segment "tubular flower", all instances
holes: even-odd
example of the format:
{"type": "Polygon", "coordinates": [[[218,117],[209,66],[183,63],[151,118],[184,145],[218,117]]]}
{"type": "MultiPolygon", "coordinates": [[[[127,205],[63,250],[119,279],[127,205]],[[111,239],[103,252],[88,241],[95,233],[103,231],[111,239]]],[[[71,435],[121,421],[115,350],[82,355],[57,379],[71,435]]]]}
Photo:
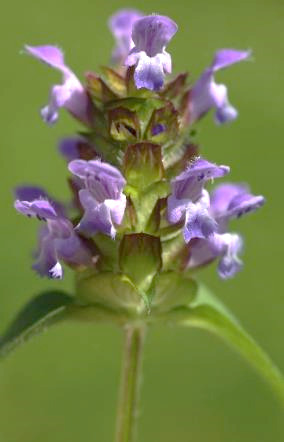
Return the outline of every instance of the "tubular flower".
{"type": "Polygon", "coordinates": [[[192,238],[208,238],[213,232],[217,230],[217,224],[213,217],[209,214],[210,203],[209,194],[204,188],[206,181],[215,178],[222,177],[229,172],[228,166],[217,166],[201,158],[199,158],[183,172],[172,181],[172,193],[168,199],[168,221],[173,224],[183,221],[184,225],[183,231],[185,242],[189,242],[192,238]]]}
{"type": "Polygon", "coordinates": [[[26,45],[25,49],[27,53],[50,66],[60,71],[63,76],[63,83],[60,85],[56,85],[51,88],[48,105],[42,108],[41,115],[44,121],[49,125],[53,125],[58,119],[58,110],[62,107],[66,108],[69,112],[86,125],[90,125],[90,102],[87,94],[84,89],[84,88],[76,76],[65,63],[63,52],[58,48],[54,46],[30,46],[26,45]]]}
{"type": "Polygon", "coordinates": [[[132,29],[135,22],[139,19],[143,17],[142,13],[136,10],[132,9],[125,9],[119,11],[110,17],[109,22],[109,27],[116,41],[116,45],[112,53],[112,62],[116,64],[123,64],[130,51],[134,45],[132,38],[132,29]]]}
{"type": "Polygon", "coordinates": [[[39,246],[36,255],[36,260],[32,268],[42,276],[46,276],[57,279],[61,279],[63,275],[63,269],[60,260],[64,260],[70,264],[88,267],[92,265],[92,256],[90,252],[83,242],[78,236],[74,230],[72,223],[66,218],[60,215],[60,212],[56,211],[54,205],[48,200],[41,197],[36,199],[28,198],[34,195],[25,188],[17,190],[19,194],[25,195],[26,200],[21,200],[17,199],[15,202],[15,207],[17,211],[29,217],[35,217],[42,221],[46,221],[46,225],[40,229],[39,238],[39,246]]]}
{"type": "Polygon", "coordinates": [[[79,198],[84,210],[84,215],[77,227],[78,230],[90,236],[97,232],[101,232],[114,238],[116,234],[115,224],[119,225],[122,221],[126,205],[126,197],[122,192],[126,182],[119,170],[109,164],[98,161],[73,160],[69,165],[69,170],[83,181],[84,187],[79,192],[79,198]]]}
{"type": "Polygon", "coordinates": [[[198,267],[208,263],[218,257],[220,258],[219,262],[218,271],[221,278],[226,279],[234,276],[242,267],[242,263],[239,256],[242,252],[243,246],[243,241],[239,234],[232,233],[227,233],[229,219],[238,218],[245,214],[255,211],[263,205],[265,201],[264,196],[255,196],[251,194],[246,186],[228,183],[218,186],[212,193],[210,199],[210,214],[215,221],[217,226],[216,232],[212,236],[207,239],[195,240],[189,245],[190,255],[188,266],[190,268],[198,267]]]}
{"type": "Polygon", "coordinates": [[[167,45],[177,31],[177,24],[167,17],[158,15],[151,15],[138,20],[134,24],[132,34],[132,38],[135,45],[129,54],[125,62],[126,66],[131,66],[135,65],[135,73],[134,78],[137,89],[146,88],[150,90],[160,90],[164,83],[164,75],[171,73],[172,68],[171,57],[165,50],[167,45]]]}
{"type": "Polygon", "coordinates": [[[86,140],[83,136],[78,136],[74,137],[68,137],[61,139],[58,145],[58,149],[61,155],[65,158],[67,162],[77,159],[91,159],[97,156],[93,145],[86,140]]]}
{"type": "Polygon", "coordinates": [[[189,110],[191,122],[193,122],[197,120],[207,113],[210,109],[215,108],[215,119],[216,123],[221,124],[232,121],[238,116],[238,112],[230,103],[228,99],[227,87],[225,85],[215,83],[214,74],[218,71],[231,65],[249,58],[252,52],[248,51],[240,51],[229,49],[224,49],[216,52],[214,59],[210,67],[205,70],[192,88],[190,96],[189,110]]]}

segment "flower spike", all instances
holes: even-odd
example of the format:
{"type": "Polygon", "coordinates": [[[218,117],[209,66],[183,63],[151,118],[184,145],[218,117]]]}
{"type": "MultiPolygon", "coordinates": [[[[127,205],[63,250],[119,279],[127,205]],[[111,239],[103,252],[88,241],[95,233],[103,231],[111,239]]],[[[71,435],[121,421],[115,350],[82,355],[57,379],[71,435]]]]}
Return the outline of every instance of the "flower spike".
{"type": "Polygon", "coordinates": [[[125,62],[126,66],[131,66],[135,65],[135,71],[134,78],[137,89],[144,88],[151,90],[160,90],[164,83],[164,75],[171,73],[172,68],[171,55],[164,50],[178,29],[176,23],[166,16],[154,15],[150,15],[136,21],[133,27],[132,38],[135,45],[131,51],[125,62]]]}
{"type": "Polygon", "coordinates": [[[42,108],[41,113],[42,118],[48,125],[52,125],[58,121],[58,110],[62,107],[66,108],[69,112],[86,125],[90,124],[89,108],[90,104],[89,99],[82,85],[76,76],[65,63],[63,52],[58,48],[54,46],[30,46],[26,45],[25,49],[27,53],[50,66],[60,71],[63,76],[63,83],[60,85],[56,85],[51,88],[50,93],[49,101],[48,105],[42,108]]]}

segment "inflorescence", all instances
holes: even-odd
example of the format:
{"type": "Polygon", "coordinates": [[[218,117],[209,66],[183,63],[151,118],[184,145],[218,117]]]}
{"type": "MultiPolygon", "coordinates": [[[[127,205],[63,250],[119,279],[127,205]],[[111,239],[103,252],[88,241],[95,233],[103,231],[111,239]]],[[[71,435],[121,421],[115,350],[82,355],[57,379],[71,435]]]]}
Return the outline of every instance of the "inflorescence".
{"type": "Polygon", "coordinates": [[[39,244],[33,268],[39,275],[54,278],[63,278],[63,264],[71,267],[81,275],[95,275],[101,272],[124,274],[146,294],[152,289],[155,274],[171,271],[191,273],[195,270],[217,259],[219,276],[225,279],[234,276],[242,267],[240,256],[244,242],[240,235],[229,231],[229,221],[261,207],[264,202],[263,196],[253,196],[245,185],[222,183],[209,192],[206,188],[207,183],[227,175],[230,170],[228,166],[217,165],[200,156],[198,147],[192,140],[193,125],[212,109],[217,125],[229,122],[237,118],[237,110],[230,104],[226,86],[215,82],[215,74],[220,70],[250,57],[250,52],[228,49],[217,50],[211,64],[193,85],[188,83],[187,74],[166,78],[172,71],[172,59],[166,48],[177,31],[177,24],[168,17],[157,15],[146,16],[135,10],[121,10],[110,18],[109,25],[116,42],[112,55],[113,68],[104,66],[102,76],[89,71],[86,75],[86,84],[82,85],[78,78],[66,64],[62,51],[54,46],[25,46],[26,53],[62,72],[62,83],[51,88],[48,103],[41,111],[42,118],[49,126],[57,122],[60,108],[66,108],[85,128],[78,136],[64,139],[60,142],[59,150],[66,160],[71,174],[68,180],[72,196],[72,203],[64,204],[50,197],[47,192],[38,187],[20,187],[16,189],[15,209],[22,214],[40,219],[39,244]],[[145,265],[141,264],[141,256],[145,256],[145,265]],[[135,268],[135,261],[138,256],[137,266],[141,269],[135,268]],[[147,266],[148,261],[156,263],[147,266]]]}

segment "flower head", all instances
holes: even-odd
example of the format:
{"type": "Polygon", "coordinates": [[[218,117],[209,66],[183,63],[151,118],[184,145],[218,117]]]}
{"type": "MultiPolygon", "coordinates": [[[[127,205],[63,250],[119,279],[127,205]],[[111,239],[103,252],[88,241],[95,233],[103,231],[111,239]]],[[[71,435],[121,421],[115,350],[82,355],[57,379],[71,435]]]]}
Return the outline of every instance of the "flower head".
{"type": "MultiPolygon", "coordinates": [[[[187,85],[187,74],[180,74],[164,86],[165,75],[171,72],[171,57],[166,48],[177,31],[177,24],[168,17],[155,14],[145,16],[135,9],[123,9],[110,17],[109,26],[116,42],[112,57],[117,69],[103,67],[103,77],[93,73],[88,73],[86,89],[66,64],[61,50],[53,46],[26,46],[27,53],[61,72],[63,77],[63,83],[52,87],[48,104],[42,111],[42,116],[49,125],[57,120],[60,107],[64,107],[74,116],[88,126],[88,132],[62,139],[59,144],[59,151],[67,161],[69,169],[73,175],[67,179],[73,198],[66,206],[50,198],[43,189],[29,186],[17,188],[15,208],[20,212],[47,222],[40,232],[40,246],[34,267],[42,274],[62,277],[61,260],[72,265],[93,262],[89,248],[100,251],[100,268],[104,268],[104,244],[112,244],[108,237],[117,242],[116,251],[126,235],[153,235],[157,244],[169,233],[182,236],[189,252],[188,269],[199,267],[215,259],[219,259],[219,273],[222,278],[232,277],[241,267],[240,255],[243,243],[239,234],[229,233],[229,219],[237,218],[262,206],[264,197],[252,195],[245,185],[221,184],[210,194],[206,188],[207,181],[226,176],[230,167],[217,165],[198,156],[198,146],[193,146],[190,139],[190,125],[214,108],[216,121],[220,124],[234,119],[238,113],[229,103],[226,85],[215,83],[215,72],[248,58],[251,52],[226,49],[217,51],[211,65],[206,69],[190,90],[187,85]],[[147,93],[137,93],[134,87],[148,89],[147,93]],[[132,69],[122,69],[125,65],[132,69]]],[[[120,268],[118,263],[112,263],[114,269],[120,268]]]]}
{"type": "Polygon", "coordinates": [[[190,118],[191,122],[198,120],[212,108],[215,108],[215,121],[219,124],[225,123],[234,120],[238,114],[237,110],[231,105],[228,99],[227,88],[225,85],[215,83],[214,74],[218,71],[231,65],[249,58],[252,52],[248,51],[241,51],[230,49],[224,49],[216,52],[214,59],[210,67],[204,71],[193,87],[190,97],[190,118]]]}
{"type": "Polygon", "coordinates": [[[98,232],[102,232],[114,238],[116,233],[115,225],[121,224],[126,206],[126,198],[122,191],[126,183],[124,178],[117,168],[97,160],[92,161],[74,160],[69,165],[69,170],[83,181],[84,188],[79,191],[79,195],[80,201],[84,210],[84,215],[77,227],[80,231],[90,236],[98,232]]]}
{"type": "Polygon", "coordinates": [[[42,118],[47,124],[52,125],[58,120],[58,110],[62,107],[66,108],[74,116],[85,124],[90,125],[90,101],[82,85],[76,76],[65,63],[63,52],[58,48],[54,46],[30,46],[26,45],[25,48],[26,52],[36,58],[61,72],[63,76],[63,83],[60,85],[56,85],[51,88],[48,105],[42,108],[41,113],[42,118]]]}
{"type": "Polygon", "coordinates": [[[135,73],[134,78],[137,89],[146,88],[152,90],[157,90],[161,89],[164,83],[164,75],[171,73],[171,56],[165,50],[167,45],[177,31],[177,27],[176,23],[166,16],[154,15],[150,15],[136,21],[133,27],[132,38],[135,45],[128,56],[125,62],[126,66],[131,66],[135,65],[135,73]]]}
{"type": "Polygon", "coordinates": [[[143,17],[142,13],[136,10],[132,9],[124,9],[119,11],[110,17],[109,22],[109,27],[116,41],[116,45],[112,53],[112,62],[118,64],[123,64],[130,51],[134,45],[132,38],[132,29],[135,22],[139,19],[143,17]]]}

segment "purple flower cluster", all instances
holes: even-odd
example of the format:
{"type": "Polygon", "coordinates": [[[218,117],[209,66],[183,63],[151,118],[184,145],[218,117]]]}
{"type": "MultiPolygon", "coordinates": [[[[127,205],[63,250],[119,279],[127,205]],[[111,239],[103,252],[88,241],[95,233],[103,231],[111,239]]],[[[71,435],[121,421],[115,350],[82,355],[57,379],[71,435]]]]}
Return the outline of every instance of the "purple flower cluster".
{"type": "Polygon", "coordinates": [[[116,226],[122,222],[126,205],[126,197],[122,192],[125,181],[119,170],[112,166],[97,160],[86,161],[78,159],[69,162],[69,169],[78,178],[77,185],[79,189],[79,200],[83,209],[83,217],[75,227],[65,214],[67,209],[50,198],[46,192],[41,189],[26,186],[17,188],[15,206],[16,210],[29,217],[34,217],[46,223],[40,231],[39,236],[39,247],[33,267],[41,276],[46,276],[62,279],[63,273],[60,259],[73,266],[92,267],[96,261],[96,257],[92,255],[92,249],[84,238],[96,233],[101,232],[114,238],[116,234],[116,226]]]}
{"type": "Polygon", "coordinates": [[[216,165],[200,158],[172,181],[172,193],[168,200],[168,218],[170,223],[182,222],[184,239],[188,244],[190,256],[187,264],[187,268],[195,268],[210,262],[215,258],[219,258],[219,275],[225,279],[233,276],[241,269],[242,263],[238,255],[242,252],[243,240],[238,234],[227,232],[229,220],[254,211],[263,205],[264,201],[263,196],[253,196],[245,186],[233,184],[221,184],[210,194],[203,188],[207,180],[225,176],[229,171],[229,167],[216,165]]]}
{"type": "MultiPolygon", "coordinates": [[[[165,96],[168,84],[165,77],[172,72],[171,55],[165,50],[178,29],[176,23],[167,17],[154,14],[146,16],[137,10],[122,10],[112,16],[108,23],[116,42],[111,58],[117,70],[107,70],[120,86],[118,96],[101,78],[94,76],[96,91],[108,92],[110,100],[123,98],[116,109],[110,114],[106,107],[100,107],[90,92],[65,63],[62,51],[54,46],[25,46],[27,53],[61,72],[63,79],[62,84],[53,86],[50,91],[48,104],[41,110],[42,119],[50,126],[57,121],[59,108],[65,108],[86,127],[90,134],[99,135],[115,153],[112,161],[118,168],[108,163],[101,148],[99,156],[91,137],[78,136],[62,140],[58,149],[68,162],[68,168],[72,175],[70,180],[74,201],[66,206],[53,199],[41,188],[24,186],[16,189],[15,208],[22,214],[39,219],[43,224],[39,236],[39,246],[33,267],[40,275],[55,278],[63,278],[62,261],[74,268],[95,267],[97,259],[94,240],[98,233],[108,236],[114,241],[119,241],[130,228],[124,225],[125,212],[131,205],[131,191],[124,173],[125,152],[128,146],[113,141],[111,133],[108,137],[104,123],[97,124],[97,116],[108,123],[111,116],[121,117],[122,121],[115,120],[114,128],[130,137],[140,137],[132,147],[131,153],[141,143],[148,146],[145,152],[152,152],[153,145],[156,153],[161,147],[162,156],[159,168],[164,182],[168,179],[163,162],[163,144],[156,146],[141,131],[143,127],[151,127],[151,121],[155,121],[150,132],[152,138],[167,132],[168,118],[177,118],[175,138],[179,136],[185,152],[188,142],[181,124],[193,125],[213,108],[216,123],[221,124],[235,120],[238,111],[230,104],[226,86],[215,82],[215,72],[250,57],[250,52],[227,49],[217,51],[212,63],[201,75],[192,87],[182,92],[182,105],[176,108],[165,96]],[[132,109],[123,108],[127,95],[129,75],[132,75],[137,94],[149,91],[147,97],[164,100],[165,108],[155,109],[149,121],[139,122],[147,113],[137,116],[132,109]],[[164,120],[157,120],[157,115],[166,115],[172,111],[171,117],[165,116],[164,120]],[[72,217],[75,208],[78,216],[72,217]],[[103,126],[103,134],[97,133],[103,126]]],[[[263,205],[264,197],[252,195],[246,186],[231,184],[221,184],[209,193],[206,187],[207,182],[229,174],[229,167],[211,163],[196,154],[178,171],[178,175],[170,182],[171,191],[167,198],[167,210],[162,215],[164,222],[181,232],[188,251],[187,269],[199,267],[217,259],[219,275],[223,278],[232,277],[242,266],[240,258],[243,242],[239,234],[228,232],[229,220],[253,211],[263,205]]],[[[136,176],[140,166],[134,160],[136,176]]],[[[171,145],[172,140],[168,139],[165,144],[171,145]]],[[[144,219],[152,215],[143,213],[144,219]]],[[[134,194],[139,195],[139,187],[134,194]]],[[[131,230],[136,233],[134,224],[131,230]]]]}

